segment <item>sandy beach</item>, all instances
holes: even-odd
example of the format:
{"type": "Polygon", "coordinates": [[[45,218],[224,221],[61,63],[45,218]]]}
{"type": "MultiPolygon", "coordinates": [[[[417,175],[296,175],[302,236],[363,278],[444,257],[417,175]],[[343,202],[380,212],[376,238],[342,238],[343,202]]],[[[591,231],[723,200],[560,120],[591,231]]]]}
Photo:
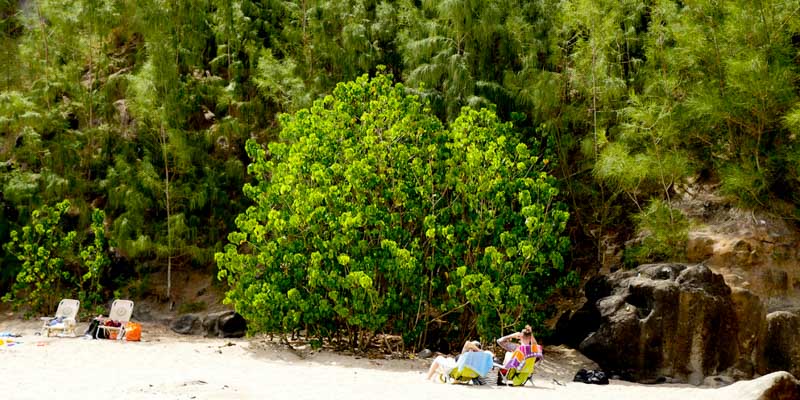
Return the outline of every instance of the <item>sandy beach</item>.
{"type": "MultiPolygon", "coordinates": [[[[719,389],[701,388],[685,385],[644,385],[612,380],[611,385],[601,386],[569,382],[576,370],[587,365],[587,360],[572,350],[560,347],[546,348],[544,361],[536,366],[535,385],[520,388],[445,384],[424,381],[430,359],[370,359],[325,351],[300,353],[266,338],[217,339],[177,335],[158,324],[143,324],[143,342],[133,342],[37,336],[39,321],[0,321],[0,331],[19,333],[15,346],[0,346],[1,399],[89,399],[115,395],[122,399],[377,399],[531,399],[641,400],[646,399],[755,399],[760,394],[745,381],[719,389]]],[[[82,332],[86,324],[79,324],[78,333],[82,332]]]]}

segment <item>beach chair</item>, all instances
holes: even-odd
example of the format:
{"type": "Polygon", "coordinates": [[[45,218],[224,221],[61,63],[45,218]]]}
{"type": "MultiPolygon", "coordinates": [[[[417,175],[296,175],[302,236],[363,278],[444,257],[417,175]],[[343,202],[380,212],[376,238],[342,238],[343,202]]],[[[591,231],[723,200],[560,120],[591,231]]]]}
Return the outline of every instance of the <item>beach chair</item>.
{"type": "Polygon", "coordinates": [[[41,329],[41,334],[49,337],[52,331],[60,331],[59,336],[65,336],[70,335],[74,338],[77,319],[77,316],[80,304],[79,300],[69,299],[64,299],[60,301],[54,317],[42,317],[39,319],[43,321],[43,325],[41,329]]]}
{"type": "Polygon", "coordinates": [[[535,352],[531,345],[520,345],[511,355],[509,360],[503,365],[495,364],[493,365],[499,369],[497,383],[498,385],[515,386],[524,386],[529,380],[533,386],[532,375],[534,371],[535,363],[543,358],[542,352],[543,350],[542,346],[538,345],[535,352]]]}
{"type": "Polygon", "coordinates": [[[471,382],[475,384],[482,384],[481,379],[486,377],[488,373],[492,368],[493,364],[493,356],[491,352],[485,351],[475,351],[461,354],[456,362],[456,366],[447,373],[440,374],[440,380],[446,383],[467,383],[471,382]]]}
{"type": "Polygon", "coordinates": [[[120,323],[120,326],[107,326],[102,323],[99,325],[94,338],[98,338],[100,330],[106,331],[106,337],[110,337],[107,331],[115,332],[117,340],[122,340],[124,337],[126,324],[130,321],[134,306],[134,302],[129,300],[114,300],[110,310],[109,317],[104,319],[103,321],[112,320],[120,323]]]}

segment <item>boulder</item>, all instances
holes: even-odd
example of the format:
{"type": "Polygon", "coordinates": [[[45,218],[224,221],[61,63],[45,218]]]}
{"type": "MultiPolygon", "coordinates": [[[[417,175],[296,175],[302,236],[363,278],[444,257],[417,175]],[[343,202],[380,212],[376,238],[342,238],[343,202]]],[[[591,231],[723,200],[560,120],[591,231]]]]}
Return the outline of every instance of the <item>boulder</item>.
{"type": "Polygon", "coordinates": [[[146,303],[138,303],[134,309],[132,315],[132,319],[137,321],[144,322],[153,322],[157,320],[153,315],[153,311],[150,305],[146,303]]]}
{"type": "Polygon", "coordinates": [[[796,378],[786,371],[779,371],[748,381],[740,381],[715,391],[714,398],[725,399],[760,400],[800,400],[800,383],[796,378]]]}
{"type": "Polygon", "coordinates": [[[731,290],[721,276],[703,265],[669,264],[648,264],[632,270],[619,271],[603,277],[587,287],[587,304],[565,322],[558,332],[575,333],[591,331],[579,344],[579,349],[603,368],[615,375],[631,377],[636,381],[655,382],[665,379],[701,384],[707,376],[717,376],[733,370],[750,378],[759,364],[758,338],[764,330],[765,310],[756,296],[743,289],[731,290]]]}
{"type": "Polygon", "coordinates": [[[184,314],[173,320],[170,325],[170,329],[175,332],[181,334],[194,335],[202,333],[202,326],[201,320],[199,316],[195,314],[184,314]]]}
{"type": "Polygon", "coordinates": [[[234,311],[224,311],[210,314],[203,319],[202,326],[206,337],[238,338],[245,335],[247,328],[246,320],[239,314],[234,311]]]}
{"type": "Polygon", "coordinates": [[[800,341],[800,318],[797,314],[787,311],[776,311],[767,315],[767,331],[765,345],[766,371],[785,370],[796,376],[800,373],[800,347],[797,346],[800,341]]]}
{"type": "Polygon", "coordinates": [[[737,327],[738,332],[736,362],[733,369],[729,370],[726,374],[736,379],[748,379],[757,374],[764,374],[768,372],[765,368],[765,346],[764,339],[767,333],[767,309],[762,299],[749,290],[738,288],[732,288],[731,296],[733,303],[733,310],[736,315],[737,327]]]}
{"type": "Polygon", "coordinates": [[[424,349],[418,353],[417,352],[417,357],[422,359],[429,358],[433,355],[433,352],[429,349],[425,348],[427,349],[424,349]]]}

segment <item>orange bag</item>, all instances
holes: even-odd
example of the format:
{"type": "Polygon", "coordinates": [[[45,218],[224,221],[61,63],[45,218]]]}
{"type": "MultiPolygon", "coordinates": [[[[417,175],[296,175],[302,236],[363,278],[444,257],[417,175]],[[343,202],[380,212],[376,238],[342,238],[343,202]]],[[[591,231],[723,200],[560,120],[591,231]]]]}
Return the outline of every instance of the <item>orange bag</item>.
{"type": "Polygon", "coordinates": [[[125,334],[124,339],[127,341],[140,341],[141,339],[142,329],[141,324],[133,322],[127,322],[125,329],[125,334]]]}

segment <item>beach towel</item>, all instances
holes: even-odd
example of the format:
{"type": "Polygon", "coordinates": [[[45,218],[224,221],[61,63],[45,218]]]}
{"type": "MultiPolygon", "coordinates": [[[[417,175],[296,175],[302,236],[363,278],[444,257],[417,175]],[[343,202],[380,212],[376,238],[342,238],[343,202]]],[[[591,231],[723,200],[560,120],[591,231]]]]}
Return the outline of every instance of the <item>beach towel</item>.
{"type": "Polygon", "coordinates": [[[486,351],[481,351],[479,352],[470,352],[462,354],[459,358],[456,365],[456,371],[460,374],[464,374],[465,372],[470,370],[475,372],[478,376],[485,377],[493,365],[493,358],[491,353],[486,351]]]}
{"type": "Polygon", "coordinates": [[[541,350],[542,350],[541,346],[537,346],[537,351],[533,352],[532,346],[528,345],[521,345],[517,347],[515,351],[511,353],[510,358],[504,362],[503,367],[505,369],[519,369],[522,364],[529,358],[534,357],[536,358],[537,362],[544,358],[541,350]]]}

